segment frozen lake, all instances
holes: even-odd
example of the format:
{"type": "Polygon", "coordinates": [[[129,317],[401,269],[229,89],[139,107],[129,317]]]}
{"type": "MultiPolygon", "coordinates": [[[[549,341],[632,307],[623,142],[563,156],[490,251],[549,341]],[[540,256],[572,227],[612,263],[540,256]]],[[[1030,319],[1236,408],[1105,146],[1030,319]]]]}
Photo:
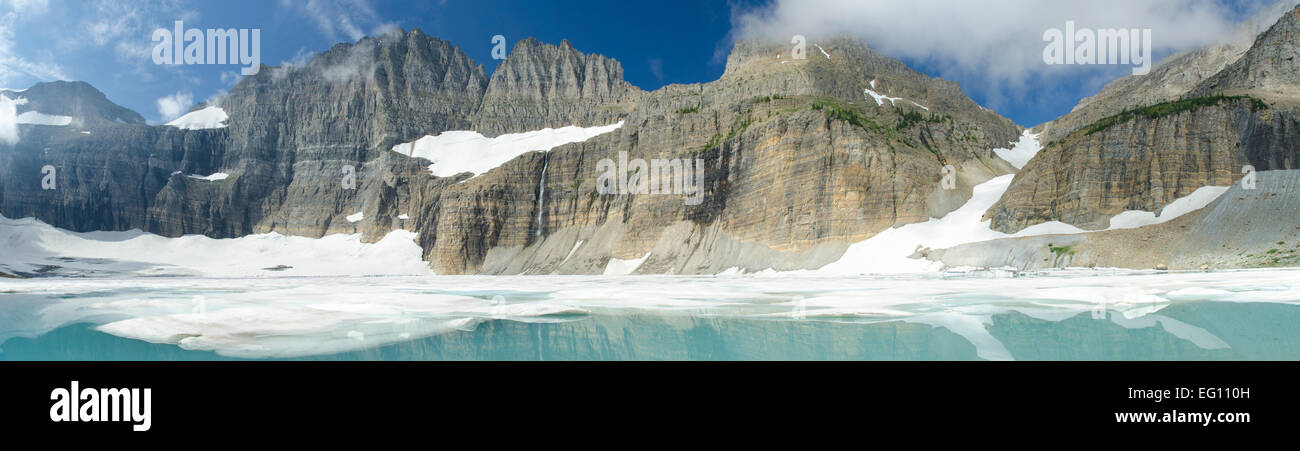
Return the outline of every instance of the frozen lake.
{"type": "Polygon", "coordinates": [[[203,277],[60,277],[0,280],[0,360],[365,359],[406,360],[1083,360],[1292,360],[1300,358],[1300,270],[1169,272],[1079,269],[1024,274],[1002,271],[979,271],[890,276],[836,276],[775,274],[724,276],[541,276],[203,277]]]}

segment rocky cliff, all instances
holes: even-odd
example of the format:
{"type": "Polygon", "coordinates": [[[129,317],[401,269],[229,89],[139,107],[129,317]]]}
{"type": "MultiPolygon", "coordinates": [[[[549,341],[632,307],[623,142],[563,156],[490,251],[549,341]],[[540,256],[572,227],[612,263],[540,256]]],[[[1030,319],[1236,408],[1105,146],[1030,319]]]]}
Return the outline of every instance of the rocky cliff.
{"type": "Polygon", "coordinates": [[[626,115],[643,92],[623,79],[622,63],[601,55],[590,55],[579,52],[566,39],[558,46],[542,44],[530,37],[518,43],[494,72],[473,121],[472,129],[489,136],[581,124],[609,124],[626,115]]]}
{"type": "MultiPolygon", "coordinates": [[[[1300,107],[1295,94],[1300,86],[1287,59],[1297,52],[1296,21],[1300,8],[1295,8],[1262,34],[1239,59],[1171,101],[1127,109],[1074,130],[1059,141],[1050,142],[1017,176],[999,203],[986,213],[996,231],[1013,232],[1038,223],[1057,220],[1089,229],[1105,228],[1109,217],[1127,210],[1160,211],[1165,205],[1205,185],[1225,186],[1242,176],[1247,164],[1260,171],[1296,168],[1300,163],[1300,107]]],[[[1157,93],[1145,97],[1160,98],[1167,85],[1153,86],[1157,93]]],[[[1186,85],[1179,79],[1173,83],[1178,90],[1186,85]]]]}
{"type": "Polygon", "coordinates": [[[1218,94],[1241,95],[1245,94],[1263,97],[1289,104],[1300,103],[1300,62],[1296,59],[1300,54],[1300,5],[1284,15],[1271,27],[1257,38],[1246,53],[1214,76],[1198,84],[1192,91],[1192,95],[1199,96],[1218,94]]]}
{"type": "Polygon", "coordinates": [[[1149,74],[1125,76],[1109,83],[1096,95],[1082,99],[1069,113],[1053,121],[1034,127],[1034,133],[1040,133],[1040,142],[1059,142],[1074,131],[1124,111],[1176,100],[1182,97],[1241,58],[1252,46],[1256,38],[1276,23],[1284,14],[1293,14],[1294,0],[1279,2],[1243,22],[1221,42],[1168,57],[1155,66],[1149,74]]]}
{"type": "Polygon", "coordinates": [[[683,274],[714,273],[737,267],[745,270],[814,268],[836,259],[846,246],[890,227],[942,215],[968,199],[971,186],[1011,169],[990,151],[1015,139],[1020,128],[964,97],[953,83],[927,78],[850,40],[833,39],[818,43],[826,53],[811,50],[806,60],[792,60],[786,45],[743,42],[737,45],[720,80],[704,84],[670,86],[642,95],[616,132],[517,161],[444,192],[441,207],[466,212],[441,216],[434,257],[440,272],[567,273],[600,272],[611,257],[625,260],[644,259],[638,272],[683,274]],[[701,159],[705,166],[705,193],[701,205],[686,205],[683,195],[600,195],[596,190],[598,159],[617,159],[621,151],[640,159],[701,159]],[[540,207],[540,213],[521,208],[522,202],[502,203],[498,199],[529,194],[517,189],[504,194],[500,177],[538,181],[531,174],[545,173],[543,199],[524,198],[540,207]],[[961,168],[957,190],[943,191],[939,185],[945,163],[961,168]],[[878,103],[863,91],[873,87],[899,100],[878,103]],[[487,250],[480,264],[464,256],[466,248],[487,250]],[[504,211],[508,219],[476,213],[486,206],[504,211]],[[496,237],[496,243],[483,243],[483,237],[496,237]]]}
{"type": "Polygon", "coordinates": [[[1300,189],[1300,170],[1280,170],[1259,173],[1253,189],[1247,189],[1238,182],[1207,207],[1164,223],[1141,228],[1063,235],[1056,235],[994,240],[928,252],[928,257],[954,267],[1011,267],[1023,270],[1077,267],[1123,268],[1184,270],[1300,266],[1300,227],[1295,220],[1300,211],[1300,198],[1294,194],[1300,189]]]}
{"type": "MultiPolygon", "coordinates": [[[[787,44],[739,42],[721,79],[706,84],[674,85],[647,93],[625,82],[616,60],[530,40],[520,42],[489,79],[482,68],[450,44],[414,30],[340,44],[299,67],[268,67],[240,81],[217,105],[230,116],[222,128],[191,130],[145,125],[120,112],[100,113],[111,120],[64,127],[23,125],[19,144],[0,147],[0,213],[10,217],[32,216],[73,231],[139,229],[168,236],[192,234],[227,237],[270,231],[315,237],[331,233],[360,233],[372,241],[397,228],[416,231],[429,263],[440,273],[601,273],[613,259],[645,259],[638,273],[714,273],[735,267],[749,270],[814,268],[836,259],[847,245],[890,227],[940,216],[964,203],[974,185],[1013,169],[990,151],[1018,138],[1020,127],[969,100],[956,84],[923,76],[851,39],[827,39],[811,45],[806,59],[793,59],[787,44]],[[491,136],[549,127],[606,125],[622,121],[618,130],[546,152],[528,152],[481,175],[431,176],[427,160],[391,151],[394,145],[450,130],[476,130],[491,136]],[[688,203],[686,194],[602,193],[597,191],[601,159],[618,160],[623,152],[629,159],[702,161],[703,196],[700,203],[688,203]],[[41,190],[42,166],[58,168],[58,189],[41,190]],[[952,190],[940,188],[947,164],[957,170],[952,190]],[[356,189],[346,187],[347,167],[356,169],[356,189]]],[[[64,87],[49,98],[63,106],[92,101],[103,94],[64,87]]]]}

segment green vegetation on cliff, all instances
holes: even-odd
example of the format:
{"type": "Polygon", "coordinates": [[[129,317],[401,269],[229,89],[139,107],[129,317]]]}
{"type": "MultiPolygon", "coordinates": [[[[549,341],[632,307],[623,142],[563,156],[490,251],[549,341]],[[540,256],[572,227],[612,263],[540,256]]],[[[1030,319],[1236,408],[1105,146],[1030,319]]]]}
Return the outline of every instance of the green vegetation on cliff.
{"type": "Polygon", "coordinates": [[[1126,110],[1120,113],[1100,120],[1084,128],[1084,135],[1090,135],[1107,129],[1113,126],[1130,121],[1139,116],[1145,117],[1149,119],[1155,119],[1210,106],[1216,106],[1226,102],[1233,102],[1241,100],[1250,100],[1252,111],[1267,109],[1268,105],[1260,99],[1248,96],[1219,96],[1193,98],[1161,103],[1133,110],[1126,110]]]}

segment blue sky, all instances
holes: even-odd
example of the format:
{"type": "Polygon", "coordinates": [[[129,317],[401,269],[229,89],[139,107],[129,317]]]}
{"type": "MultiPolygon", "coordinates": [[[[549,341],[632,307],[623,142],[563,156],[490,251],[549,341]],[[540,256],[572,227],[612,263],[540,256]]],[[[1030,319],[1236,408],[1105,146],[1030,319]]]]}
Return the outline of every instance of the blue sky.
{"type": "Polygon", "coordinates": [[[183,19],[187,28],[261,28],[261,60],[269,66],[302,59],[340,42],[349,42],[396,27],[416,28],[454,43],[491,72],[498,62],[490,57],[492,35],[505,35],[510,45],[529,36],[551,44],[567,38],[581,51],[612,56],[623,63],[627,81],[648,90],[672,83],[708,82],[721,76],[726,53],[737,36],[789,37],[789,29],[808,35],[847,33],[927,74],[957,81],[973,99],[1028,127],[1067,113],[1082,97],[1094,94],[1105,82],[1128,73],[1129,66],[1043,66],[1041,59],[1043,29],[1062,26],[1067,18],[1097,28],[1140,26],[1156,30],[1156,59],[1221,38],[1231,26],[1273,2],[1269,0],[1101,0],[1077,3],[1030,0],[991,0],[984,2],[925,0],[666,0],[654,2],[458,0],[428,1],[346,0],[0,0],[0,88],[23,89],[40,80],[64,79],[88,81],[116,101],[155,122],[229,88],[237,81],[238,66],[156,66],[151,59],[153,30],[183,19]]]}

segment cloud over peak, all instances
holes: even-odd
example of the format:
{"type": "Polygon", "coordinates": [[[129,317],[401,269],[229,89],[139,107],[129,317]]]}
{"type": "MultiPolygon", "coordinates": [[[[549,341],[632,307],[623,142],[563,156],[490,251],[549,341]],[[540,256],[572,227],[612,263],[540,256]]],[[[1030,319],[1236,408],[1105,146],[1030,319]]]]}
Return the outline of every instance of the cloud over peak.
{"type": "MultiPolygon", "coordinates": [[[[864,40],[871,47],[892,57],[923,63],[947,79],[975,79],[993,91],[991,102],[998,103],[998,93],[1022,87],[1028,79],[1062,77],[1095,78],[1103,74],[1118,76],[1126,74],[1127,66],[1051,66],[1043,63],[1044,31],[1064,28],[1067,21],[1072,21],[1080,28],[1103,29],[1152,29],[1152,49],[1157,56],[1228,40],[1242,19],[1242,14],[1223,2],[1212,0],[1095,0],[1083,2],[1067,2],[1032,0],[913,0],[905,2],[886,0],[776,0],[765,8],[739,12],[732,17],[736,37],[789,40],[791,35],[804,35],[814,42],[817,36],[848,34],[864,40]]],[[[1245,0],[1236,6],[1249,15],[1274,4],[1273,0],[1245,0]]],[[[1281,0],[1292,5],[1297,0],[1281,0]]]]}

